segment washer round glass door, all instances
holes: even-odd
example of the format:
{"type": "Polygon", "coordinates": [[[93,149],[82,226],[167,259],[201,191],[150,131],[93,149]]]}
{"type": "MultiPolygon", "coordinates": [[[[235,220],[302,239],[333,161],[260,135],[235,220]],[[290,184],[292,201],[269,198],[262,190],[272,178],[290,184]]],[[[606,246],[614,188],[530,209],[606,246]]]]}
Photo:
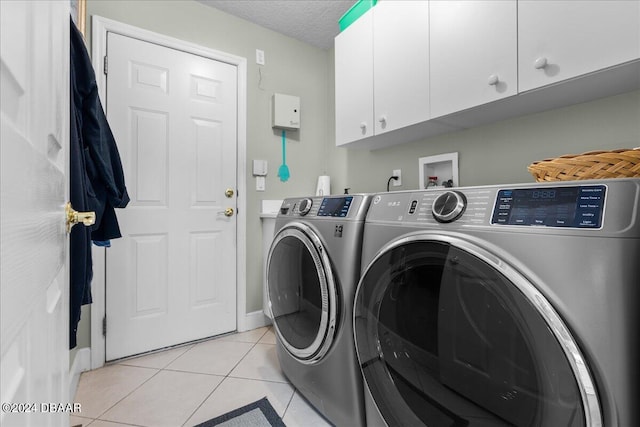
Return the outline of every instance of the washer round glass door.
{"type": "Polygon", "coordinates": [[[330,348],[335,332],[337,298],[336,287],[330,261],[319,237],[309,226],[297,222],[286,225],[275,236],[268,255],[267,276],[267,285],[269,301],[277,336],[287,351],[294,357],[304,363],[314,363],[321,359],[330,348]]]}
{"type": "Polygon", "coordinates": [[[355,305],[355,339],[360,366],[378,411],[389,426],[540,426],[600,426],[602,421],[594,385],[584,359],[569,331],[547,299],[522,275],[480,247],[452,236],[415,234],[386,246],[368,267],[359,284],[355,305]]]}

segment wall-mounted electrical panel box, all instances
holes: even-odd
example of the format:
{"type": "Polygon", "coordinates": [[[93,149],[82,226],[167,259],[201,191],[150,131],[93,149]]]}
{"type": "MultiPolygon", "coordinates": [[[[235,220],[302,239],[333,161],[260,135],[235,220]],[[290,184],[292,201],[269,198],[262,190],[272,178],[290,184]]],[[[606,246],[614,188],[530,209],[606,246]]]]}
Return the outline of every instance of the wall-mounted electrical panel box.
{"type": "Polygon", "coordinates": [[[290,130],[296,130],[300,128],[300,98],[296,96],[287,95],[275,93],[272,97],[272,127],[274,128],[290,130]]]}

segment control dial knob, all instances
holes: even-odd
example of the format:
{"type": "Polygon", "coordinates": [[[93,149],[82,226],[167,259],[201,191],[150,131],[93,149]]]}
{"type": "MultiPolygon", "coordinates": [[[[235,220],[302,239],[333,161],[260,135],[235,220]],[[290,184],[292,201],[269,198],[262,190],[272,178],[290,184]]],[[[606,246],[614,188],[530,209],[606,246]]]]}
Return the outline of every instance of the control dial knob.
{"type": "Polygon", "coordinates": [[[312,200],[308,198],[307,198],[300,200],[298,207],[299,214],[302,216],[306,215],[310,210],[312,206],[312,200]]]}
{"type": "Polygon", "coordinates": [[[465,210],[467,202],[466,197],[462,193],[455,191],[446,191],[438,196],[434,201],[432,207],[432,216],[439,222],[445,223],[452,222],[459,218],[465,210]]]}

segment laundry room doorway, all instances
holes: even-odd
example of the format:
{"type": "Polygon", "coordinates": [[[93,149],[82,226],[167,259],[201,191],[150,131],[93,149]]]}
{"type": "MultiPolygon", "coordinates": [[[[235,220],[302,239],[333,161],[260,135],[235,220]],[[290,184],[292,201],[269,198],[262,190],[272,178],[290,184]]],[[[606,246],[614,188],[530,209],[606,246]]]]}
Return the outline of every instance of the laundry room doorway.
{"type": "Polygon", "coordinates": [[[236,330],[238,302],[237,276],[238,220],[238,182],[239,136],[239,71],[237,65],[203,55],[184,50],[151,39],[153,34],[140,30],[144,37],[107,30],[104,65],[106,72],[105,110],[119,148],[131,201],[126,209],[116,211],[123,237],[111,241],[104,261],[105,360],[109,361],[236,330]]]}

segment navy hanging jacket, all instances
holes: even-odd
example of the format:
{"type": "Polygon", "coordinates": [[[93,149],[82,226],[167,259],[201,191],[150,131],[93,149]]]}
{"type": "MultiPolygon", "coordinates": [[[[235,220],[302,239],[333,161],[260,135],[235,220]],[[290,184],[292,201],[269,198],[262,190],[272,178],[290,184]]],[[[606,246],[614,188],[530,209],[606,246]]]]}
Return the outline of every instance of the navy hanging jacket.
{"type": "Polygon", "coordinates": [[[96,224],[91,228],[80,225],[73,228],[70,237],[70,348],[76,347],[76,337],[81,305],[92,303],[90,287],[92,275],[91,240],[104,241],[121,236],[114,208],[124,208],[129,201],[125,183],[123,170],[116,143],[106,118],[99,98],[95,74],[82,35],[71,20],[70,45],[71,76],[70,157],[70,201],[76,211],[94,211],[96,215],[96,224]]]}

